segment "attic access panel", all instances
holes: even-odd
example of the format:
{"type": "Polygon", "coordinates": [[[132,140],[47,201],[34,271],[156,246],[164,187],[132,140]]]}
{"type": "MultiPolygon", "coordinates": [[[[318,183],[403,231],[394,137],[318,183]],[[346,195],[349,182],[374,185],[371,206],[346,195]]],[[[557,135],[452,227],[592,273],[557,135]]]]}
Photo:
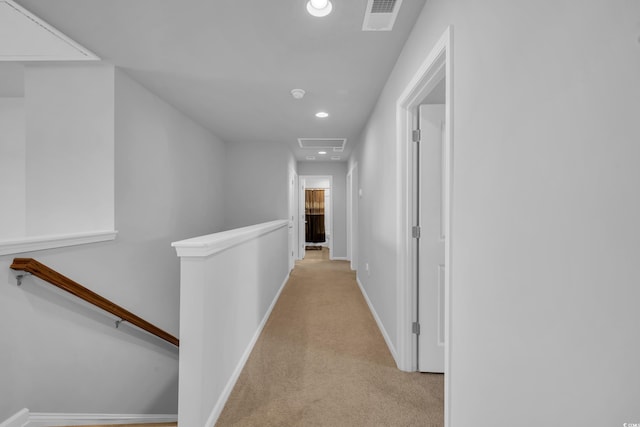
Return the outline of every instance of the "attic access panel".
{"type": "Polygon", "coordinates": [[[316,150],[331,150],[334,152],[340,152],[344,151],[347,139],[345,138],[298,138],[299,147],[303,149],[316,150]]]}

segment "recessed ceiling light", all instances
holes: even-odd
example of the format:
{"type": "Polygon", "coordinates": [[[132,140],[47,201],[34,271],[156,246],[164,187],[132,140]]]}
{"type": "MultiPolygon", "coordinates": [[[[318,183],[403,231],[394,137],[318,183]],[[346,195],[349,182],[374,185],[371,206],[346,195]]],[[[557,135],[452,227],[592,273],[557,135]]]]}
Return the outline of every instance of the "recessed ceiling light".
{"type": "Polygon", "coordinates": [[[332,9],[332,4],[330,0],[309,0],[306,7],[309,14],[316,17],[322,17],[326,16],[331,13],[332,9]]]}
{"type": "Polygon", "coordinates": [[[317,153],[323,155],[326,154],[328,153],[325,151],[320,151],[317,153]]]}
{"type": "Polygon", "coordinates": [[[327,113],[322,111],[315,114],[315,116],[319,118],[326,118],[330,115],[327,113]]]}

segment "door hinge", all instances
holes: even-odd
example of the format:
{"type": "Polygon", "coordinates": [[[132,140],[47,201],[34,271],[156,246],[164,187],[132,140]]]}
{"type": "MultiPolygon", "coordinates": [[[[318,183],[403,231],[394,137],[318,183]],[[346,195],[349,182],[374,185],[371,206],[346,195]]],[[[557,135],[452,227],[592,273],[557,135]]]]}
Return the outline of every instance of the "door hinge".
{"type": "Polygon", "coordinates": [[[418,335],[420,335],[420,324],[417,322],[413,322],[412,325],[412,333],[418,335]]]}
{"type": "Polygon", "coordinates": [[[420,129],[418,129],[412,131],[412,142],[420,142],[421,134],[420,129]]]}
{"type": "Polygon", "coordinates": [[[420,238],[421,231],[420,226],[413,226],[412,229],[412,238],[420,238]]]}

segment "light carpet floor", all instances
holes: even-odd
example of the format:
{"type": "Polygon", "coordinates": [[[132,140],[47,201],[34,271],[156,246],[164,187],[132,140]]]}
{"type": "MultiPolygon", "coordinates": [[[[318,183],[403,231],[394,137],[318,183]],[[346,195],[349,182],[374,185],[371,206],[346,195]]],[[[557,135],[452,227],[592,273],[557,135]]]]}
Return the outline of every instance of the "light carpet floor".
{"type": "Polygon", "coordinates": [[[347,261],[329,261],[327,249],[320,251],[308,251],[304,261],[298,261],[216,425],[221,426],[415,426],[428,427],[443,426],[443,375],[435,374],[407,373],[398,370],[355,280],[355,273],[351,271],[347,261]]]}

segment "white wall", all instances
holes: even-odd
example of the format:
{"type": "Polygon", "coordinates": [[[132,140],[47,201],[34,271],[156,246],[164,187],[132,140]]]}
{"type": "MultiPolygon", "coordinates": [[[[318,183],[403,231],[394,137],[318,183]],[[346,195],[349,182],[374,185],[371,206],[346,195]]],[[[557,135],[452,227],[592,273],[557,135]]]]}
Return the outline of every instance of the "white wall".
{"type": "Polygon", "coordinates": [[[94,231],[112,231],[114,222],[114,177],[113,173],[114,139],[114,67],[107,65],[56,65],[25,66],[26,152],[26,230],[28,236],[36,236],[94,231]]]}
{"type": "Polygon", "coordinates": [[[313,177],[311,178],[305,178],[305,188],[308,189],[330,189],[330,180],[327,176],[327,178],[319,177],[313,177]]]}
{"type": "Polygon", "coordinates": [[[332,176],[333,188],[332,200],[333,202],[333,237],[333,252],[332,256],[336,258],[347,258],[346,238],[346,182],[347,168],[348,164],[345,162],[298,162],[298,171],[299,175],[313,175],[332,176]]]}
{"type": "Polygon", "coordinates": [[[26,201],[26,156],[25,117],[24,98],[20,97],[0,98],[0,200],[3,207],[0,213],[0,239],[22,237],[26,234],[26,221],[25,217],[26,201]]]}
{"type": "MultiPolygon", "coordinates": [[[[224,161],[224,146],[221,141],[117,70],[115,104],[115,180],[117,240],[111,242],[35,252],[20,255],[37,259],[175,335],[179,332],[179,263],[169,243],[175,240],[218,231],[222,228],[222,173],[224,161]]],[[[1,256],[0,262],[0,334],[2,338],[0,357],[0,419],[4,419],[25,406],[35,412],[109,413],[177,413],[178,354],[175,349],[124,324],[117,330],[110,318],[84,308],[74,300],[61,297],[47,285],[28,278],[19,289],[9,268],[13,256],[1,256]]]]}
{"type": "Polygon", "coordinates": [[[11,208],[0,211],[0,241],[13,241],[27,237],[113,231],[114,225],[114,153],[114,67],[102,64],[58,64],[50,65],[38,64],[21,67],[1,67],[0,72],[8,82],[3,82],[0,92],[16,93],[19,88],[24,93],[20,97],[4,98],[0,112],[0,145],[3,180],[0,186],[0,195],[11,208]]]}
{"type": "Polygon", "coordinates": [[[638,21],[640,3],[623,0],[564,0],[555,2],[432,0],[427,2],[366,128],[352,161],[358,161],[363,196],[360,207],[359,263],[371,263],[371,277],[360,277],[388,332],[395,338],[395,207],[390,201],[395,200],[395,101],[449,23],[454,25],[454,122],[452,338],[450,408],[452,426],[620,425],[640,420],[640,386],[638,302],[640,298],[638,244],[640,240],[640,203],[637,196],[640,125],[636,117],[640,107],[640,54],[638,21]]]}
{"type": "Polygon", "coordinates": [[[225,229],[231,229],[289,217],[289,170],[296,170],[295,160],[289,147],[285,144],[243,143],[229,143],[226,147],[226,156],[224,182],[225,219],[224,223],[225,229]]]}
{"type": "Polygon", "coordinates": [[[0,97],[24,97],[24,65],[16,62],[0,62],[0,97]]]}

